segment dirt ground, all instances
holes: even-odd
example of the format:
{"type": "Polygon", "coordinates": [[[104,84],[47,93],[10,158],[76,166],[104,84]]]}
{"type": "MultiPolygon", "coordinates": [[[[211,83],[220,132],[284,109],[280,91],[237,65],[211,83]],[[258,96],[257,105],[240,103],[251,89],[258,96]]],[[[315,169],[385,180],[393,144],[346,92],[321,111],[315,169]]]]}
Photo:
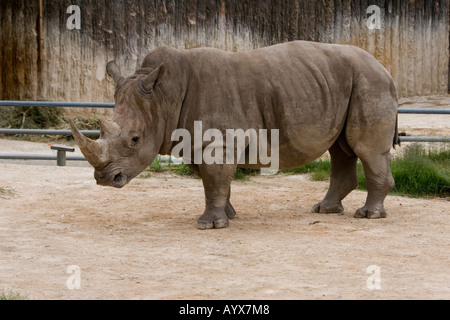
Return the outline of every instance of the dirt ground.
{"type": "MultiPolygon", "coordinates": [[[[309,211],[325,194],[329,182],[313,182],[305,175],[254,176],[247,181],[233,181],[231,200],[238,214],[226,230],[196,230],[196,219],[204,209],[204,198],[201,180],[164,173],[155,173],[148,179],[135,179],[122,189],[97,186],[93,177],[93,169],[83,162],[77,166],[57,167],[53,163],[1,161],[0,166],[0,291],[13,291],[31,299],[450,299],[450,202],[446,199],[415,199],[389,195],[384,203],[389,217],[380,220],[354,219],[353,212],[364,203],[366,191],[353,191],[343,202],[345,209],[343,214],[317,214],[309,211]]],[[[434,132],[449,136],[450,127],[447,118],[421,118],[417,116],[409,121],[400,116],[400,130],[434,132]]],[[[43,144],[0,139],[1,152],[51,153],[47,144],[43,144]]]]}
{"type": "Polygon", "coordinates": [[[428,200],[389,196],[386,201],[387,220],[355,220],[352,213],[364,202],[365,192],[354,190],[344,202],[345,210],[343,215],[310,214],[311,206],[323,197],[328,182],[312,182],[304,175],[264,177],[256,176],[247,181],[232,183],[232,202],[239,213],[227,229],[201,231],[196,229],[196,219],[203,209],[203,192],[200,180],[167,174],[154,174],[150,179],[136,179],[123,189],[104,188],[96,185],[90,168],[64,167],[0,164],[1,182],[10,188],[0,197],[0,287],[14,290],[33,299],[319,299],[415,299],[450,299],[450,202],[439,199],[428,200]],[[379,267],[381,289],[368,290],[367,281],[371,275],[366,269],[373,265],[379,267]],[[67,281],[71,275],[66,270],[74,264],[80,271],[80,289],[68,289],[67,281]]]}

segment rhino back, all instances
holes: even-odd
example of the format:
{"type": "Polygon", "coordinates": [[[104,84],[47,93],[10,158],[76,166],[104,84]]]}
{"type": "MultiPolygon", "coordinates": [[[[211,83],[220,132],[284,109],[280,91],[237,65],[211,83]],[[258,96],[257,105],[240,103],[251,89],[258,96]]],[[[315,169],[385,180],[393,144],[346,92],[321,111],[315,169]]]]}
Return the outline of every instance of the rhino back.
{"type": "Polygon", "coordinates": [[[352,89],[353,71],[350,63],[341,52],[341,46],[298,41],[245,52],[231,53],[209,48],[202,48],[186,51],[187,58],[192,66],[188,88],[183,106],[182,118],[179,123],[180,127],[192,130],[192,123],[196,120],[202,121],[204,129],[210,128],[227,129],[279,129],[280,153],[288,152],[297,164],[299,158],[303,162],[311,161],[325,151],[337,137],[342,129],[352,89]]]}

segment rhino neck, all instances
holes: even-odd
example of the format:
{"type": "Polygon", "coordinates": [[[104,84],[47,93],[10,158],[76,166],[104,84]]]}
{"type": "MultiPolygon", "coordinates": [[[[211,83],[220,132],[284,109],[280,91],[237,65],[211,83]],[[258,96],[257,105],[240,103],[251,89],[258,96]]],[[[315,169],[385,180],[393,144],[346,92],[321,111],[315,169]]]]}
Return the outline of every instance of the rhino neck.
{"type": "Polygon", "coordinates": [[[171,140],[172,132],[177,128],[179,115],[181,111],[181,107],[182,103],[177,101],[181,100],[182,102],[182,98],[177,98],[172,95],[170,100],[166,98],[167,94],[163,86],[159,86],[160,95],[162,98],[159,105],[160,107],[160,113],[157,117],[153,117],[152,126],[156,129],[155,131],[157,136],[158,144],[160,141],[160,145],[158,153],[164,155],[169,155],[172,149],[173,142],[171,140]]]}
{"type": "Polygon", "coordinates": [[[185,51],[163,46],[152,51],[146,56],[142,64],[142,68],[154,68],[164,64],[164,70],[158,78],[157,85],[154,92],[156,94],[150,98],[155,100],[153,104],[158,106],[158,110],[147,110],[152,113],[149,117],[152,126],[156,129],[155,131],[157,141],[155,141],[159,146],[159,154],[170,154],[174,144],[171,140],[172,132],[178,128],[180,118],[182,114],[183,104],[189,84],[190,75],[192,75],[192,67],[185,51]]]}
{"type": "Polygon", "coordinates": [[[162,80],[156,91],[159,98],[160,108],[163,118],[158,121],[159,128],[160,132],[164,132],[161,138],[162,140],[159,154],[164,154],[169,155],[174,145],[174,141],[171,141],[172,133],[179,127],[180,117],[182,116],[183,104],[188,88],[190,65],[187,64],[182,52],[178,51],[179,55],[180,55],[176,61],[167,61],[168,67],[171,71],[170,74],[166,74],[162,80]]]}

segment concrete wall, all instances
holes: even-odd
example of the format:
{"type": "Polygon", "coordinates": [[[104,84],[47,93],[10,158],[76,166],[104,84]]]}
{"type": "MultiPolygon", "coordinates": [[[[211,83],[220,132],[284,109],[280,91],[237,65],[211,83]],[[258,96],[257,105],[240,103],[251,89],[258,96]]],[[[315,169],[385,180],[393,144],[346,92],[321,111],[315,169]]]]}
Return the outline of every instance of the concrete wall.
{"type": "Polygon", "coordinates": [[[105,65],[109,60],[116,59],[124,74],[132,74],[148,51],[160,45],[166,45],[182,48],[210,46],[232,51],[248,50],[277,43],[299,39],[323,42],[351,44],[361,47],[375,56],[391,73],[397,84],[400,96],[426,95],[447,92],[449,63],[449,0],[388,0],[384,1],[348,0],[325,1],[321,0],[257,0],[134,0],[120,1],[98,0],[0,0],[0,99],[83,101],[113,101],[113,82],[105,75],[105,65]],[[380,7],[381,29],[370,30],[367,26],[367,9],[372,3],[380,7]],[[67,29],[67,19],[73,14],[66,12],[70,4],[80,6],[81,29],[67,29]]]}

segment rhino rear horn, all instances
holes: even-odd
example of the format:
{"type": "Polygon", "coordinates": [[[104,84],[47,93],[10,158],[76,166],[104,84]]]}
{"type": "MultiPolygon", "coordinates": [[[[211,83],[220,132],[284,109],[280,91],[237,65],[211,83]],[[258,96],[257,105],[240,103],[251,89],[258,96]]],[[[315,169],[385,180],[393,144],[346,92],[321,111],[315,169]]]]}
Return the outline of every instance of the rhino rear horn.
{"type": "Polygon", "coordinates": [[[82,134],[71,119],[69,119],[70,124],[72,133],[73,136],[82,153],[86,159],[92,166],[97,167],[104,163],[105,151],[104,145],[101,143],[88,138],[82,134]]]}
{"type": "Polygon", "coordinates": [[[120,73],[120,72],[119,68],[115,62],[116,61],[110,61],[106,66],[106,73],[112,77],[115,84],[119,83],[120,81],[124,79],[124,78],[120,73]]]}
{"type": "Polygon", "coordinates": [[[113,138],[119,136],[121,132],[121,129],[119,125],[115,122],[99,119],[100,124],[100,128],[101,134],[100,138],[113,138]]]}

